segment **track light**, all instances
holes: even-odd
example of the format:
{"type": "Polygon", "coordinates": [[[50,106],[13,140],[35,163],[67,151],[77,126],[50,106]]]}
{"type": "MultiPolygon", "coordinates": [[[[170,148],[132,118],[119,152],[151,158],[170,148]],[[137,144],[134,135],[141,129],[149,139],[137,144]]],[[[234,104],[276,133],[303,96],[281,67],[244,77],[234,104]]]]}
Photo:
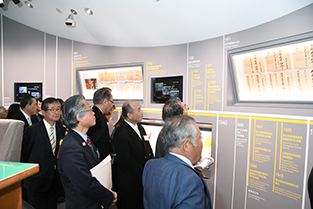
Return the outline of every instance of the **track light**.
{"type": "Polygon", "coordinates": [[[71,28],[74,28],[76,25],[76,21],[74,19],[74,15],[77,15],[77,12],[73,9],[69,10],[71,11],[71,13],[65,21],[65,25],[71,28]]]}
{"type": "Polygon", "coordinates": [[[0,8],[4,7],[5,5],[4,4],[4,0],[0,0],[0,8]]]}

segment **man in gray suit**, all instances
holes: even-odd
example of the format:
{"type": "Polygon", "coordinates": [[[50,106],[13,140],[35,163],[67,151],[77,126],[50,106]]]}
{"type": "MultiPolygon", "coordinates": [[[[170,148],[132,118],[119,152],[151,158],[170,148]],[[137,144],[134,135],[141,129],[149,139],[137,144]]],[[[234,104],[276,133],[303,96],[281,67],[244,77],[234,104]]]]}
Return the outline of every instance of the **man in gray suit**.
{"type": "Polygon", "coordinates": [[[144,198],[144,209],[156,209],[165,208],[169,209],[188,208],[210,209],[212,208],[210,196],[207,186],[205,182],[200,175],[192,166],[196,164],[201,159],[202,145],[202,140],[201,133],[193,118],[186,116],[176,116],[166,122],[160,134],[164,144],[165,150],[169,152],[162,158],[149,160],[146,164],[143,173],[142,181],[144,189],[143,200],[144,198]]]}

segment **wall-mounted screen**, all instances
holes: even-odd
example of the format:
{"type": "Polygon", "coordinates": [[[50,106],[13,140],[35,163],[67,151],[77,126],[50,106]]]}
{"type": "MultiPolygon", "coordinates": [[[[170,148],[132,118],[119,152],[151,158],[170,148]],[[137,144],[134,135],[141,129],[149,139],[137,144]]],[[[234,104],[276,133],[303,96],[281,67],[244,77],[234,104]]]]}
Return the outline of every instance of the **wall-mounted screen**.
{"type": "Polygon", "coordinates": [[[151,102],[154,103],[165,103],[168,99],[176,97],[179,97],[183,102],[183,76],[175,76],[173,77],[161,77],[151,78],[151,102]]]}
{"type": "Polygon", "coordinates": [[[14,83],[14,101],[16,102],[20,102],[22,98],[23,97],[28,94],[36,98],[37,99],[42,100],[42,83],[14,83]]]}
{"type": "Polygon", "coordinates": [[[111,88],[114,96],[114,100],[130,100],[128,99],[137,100],[143,100],[143,63],[131,63],[129,64],[123,64],[104,66],[96,66],[85,68],[78,68],[77,73],[77,79],[78,89],[80,94],[84,95],[87,100],[92,100],[94,92],[98,89],[103,87],[107,87],[111,88]]]}
{"type": "MultiPolygon", "coordinates": [[[[143,119],[141,122],[147,134],[151,133],[150,139],[149,141],[154,154],[155,154],[156,143],[158,136],[160,132],[163,127],[164,123],[162,120],[152,119],[143,119]]],[[[199,127],[202,134],[203,149],[202,150],[202,157],[211,157],[212,153],[212,124],[210,123],[196,123],[199,127]]]]}
{"type": "Polygon", "coordinates": [[[293,37],[286,40],[280,40],[273,42],[265,43],[254,46],[241,49],[237,49],[233,52],[229,50],[229,65],[233,78],[234,88],[236,92],[236,98],[238,103],[242,103],[246,102],[251,103],[279,103],[294,104],[313,103],[313,37],[304,38],[300,37],[293,37]]]}

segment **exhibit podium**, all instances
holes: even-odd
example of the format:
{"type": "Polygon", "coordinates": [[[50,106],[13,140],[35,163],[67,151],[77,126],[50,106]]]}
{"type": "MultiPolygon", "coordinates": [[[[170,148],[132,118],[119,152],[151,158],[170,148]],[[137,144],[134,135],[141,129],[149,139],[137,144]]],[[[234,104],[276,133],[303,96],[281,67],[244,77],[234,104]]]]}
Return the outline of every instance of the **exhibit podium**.
{"type": "Polygon", "coordinates": [[[24,163],[10,162],[0,162],[0,209],[21,209],[22,207],[21,181],[26,178],[38,172],[39,172],[39,165],[37,164],[24,163]]]}

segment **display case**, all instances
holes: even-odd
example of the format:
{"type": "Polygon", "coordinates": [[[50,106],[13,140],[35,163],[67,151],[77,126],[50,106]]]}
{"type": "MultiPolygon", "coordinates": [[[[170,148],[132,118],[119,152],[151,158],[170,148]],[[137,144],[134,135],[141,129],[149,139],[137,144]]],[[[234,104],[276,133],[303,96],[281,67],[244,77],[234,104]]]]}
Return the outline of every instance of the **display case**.
{"type": "Polygon", "coordinates": [[[111,88],[114,96],[114,100],[143,100],[143,63],[131,63],[129,64],[122,64],[114,65],[98,66],[79,68],[77,70],[77,82],[78,90],[80,94],[84,95],[87,100],[92,100],[94,92],[98,89],[103,87],[107,87],[111,88]]]}
{"type": "Polygon", "coordinates": [[[313,104],[313,33],[308,33],[295,36],[244,47],[228,51],[228,61],[230,73],[232,81],[235,100],[235,105],[246,104],[255,104],[282,105],[287,105],[292,106],[313,104]]]}

